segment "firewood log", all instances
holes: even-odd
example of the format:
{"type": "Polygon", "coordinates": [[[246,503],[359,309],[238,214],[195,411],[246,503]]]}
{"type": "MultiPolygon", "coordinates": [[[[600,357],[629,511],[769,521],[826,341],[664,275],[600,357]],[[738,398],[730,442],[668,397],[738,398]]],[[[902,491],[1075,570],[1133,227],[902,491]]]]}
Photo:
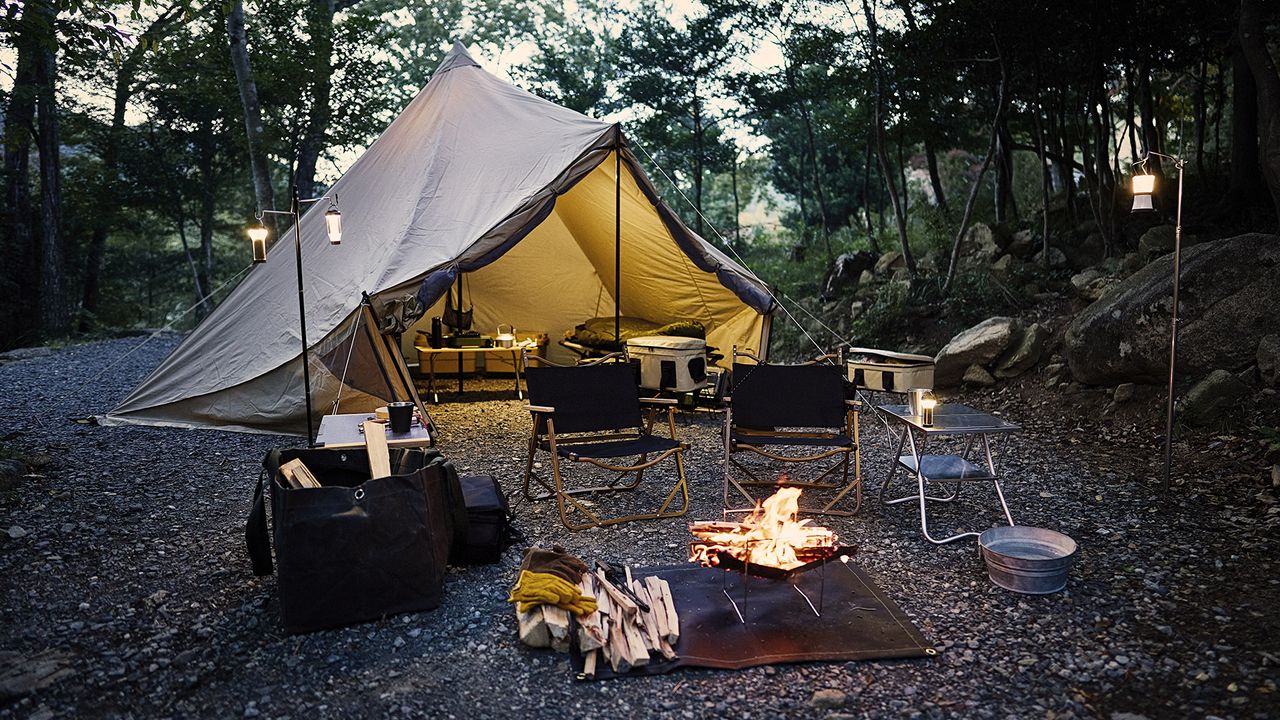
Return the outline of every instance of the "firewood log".
{"type": "Polygon", "coordinates": [[[517,612],[518,632],[521,642],[531,647],[539,648],[551,646],[551,636],[544,617],[543,606],[536,606],[527,612],[517,612]]]}
{"type": "Polygon", "coordinates": [[[568,652],[570,648],[570,641],[571,629],[568,611],[552,605],[542,605],[544,621],[550,635],[549,646],[558,652],[568,652]]]}

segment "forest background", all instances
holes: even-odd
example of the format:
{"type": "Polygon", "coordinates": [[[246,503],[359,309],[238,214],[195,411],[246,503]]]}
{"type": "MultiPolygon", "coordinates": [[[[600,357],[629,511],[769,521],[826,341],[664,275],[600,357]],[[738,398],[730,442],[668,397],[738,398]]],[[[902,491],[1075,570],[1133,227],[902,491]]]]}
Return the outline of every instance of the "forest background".
{"type": "MultiPolygon", "coordinates": [[[[1,0],[0,10],[0,106],[3,110],[4,194],[0,223],[0,349],[166,326],[188,330],[234,287],[251,262],[244,230],[260,207],[286,207],[292,185],[305,197],[320,195],[424,85],[452,40],[465,42],[490,69],[541,96],[595,117],[622,122],[650,176],[692,229],[741,259],[777,288],[786,310],[820,347],[842,340],[896,342],[912,317],[952,328],[1071,287],[1060,255],[1118,259],[1134,251],[1151,222],[1130,219],[1128,184],[1132,161],[1152,151],[1185,158],[1185,225],[1202,240],[1250,231],[1275,232],[1280,211],[1280,79],[1275,66],[1280,8],[1260,0],[1079,0],[708,0],[668,3],[597,0],[447,0],[413,4],[394,0],[134,0],[132,5],[90,0],[1,0]],[[893,280],[852,306],[833,277],[871,267],[892,252],[893,280]],[[1030,247],[1015,271],[967,261],[978,229],[1007,246],[1014,238],[1030,247]]],[[[1146,169],[1166,178],[1156,186],[1159,218],[1173,213],[1176,168],[1154,155],[1146,169]]],[[[779,322],[778,344],[799,354],[806,349],[795,326],[779,322]]]]}

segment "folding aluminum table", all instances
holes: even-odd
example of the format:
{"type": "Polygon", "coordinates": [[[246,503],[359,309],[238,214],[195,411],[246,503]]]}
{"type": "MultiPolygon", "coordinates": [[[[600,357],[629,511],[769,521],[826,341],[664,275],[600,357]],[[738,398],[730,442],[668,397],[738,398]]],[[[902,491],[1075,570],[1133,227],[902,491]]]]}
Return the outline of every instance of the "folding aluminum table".
{"type": "Polygon", "coordinates": [[[921,415],[913,415],[907,405],[883,405],[878,407],[890,420],[903,426],[889,473],[881,484],[880,497],[883,504],[892,505],[907,502],[919,502],[921,529],[926,539],[935,544],[946,544],[963,538],[979,536],[980,532],[963,532],[937,540],[930,533],[928,523],[928,502],[952,502],[958,498],[961,485],[966,482],[991,482],[1009,525],[1015,524],[1003,494],[991,447],[990,436],[1021,431],[1020,426],[990,414],[956,403],[940,404],[934,411],[933,424],[926,426],[921,415]],[[916,477],[917,493],[891,499],[884,498],[886,491],[900,468],[916,477]],[[960,454],[925,454],[930,439],[946,436],[964,436],[964,447],[960,454]],[[928,483],[952,483],[956,484],[950,495],[939,497],[927,495],[928,483]],[[979,439],[984,458],[979,463],[970,459],[979,439]],[[903,454],[904,447],[909,447],[909,454],[903,454]]]}

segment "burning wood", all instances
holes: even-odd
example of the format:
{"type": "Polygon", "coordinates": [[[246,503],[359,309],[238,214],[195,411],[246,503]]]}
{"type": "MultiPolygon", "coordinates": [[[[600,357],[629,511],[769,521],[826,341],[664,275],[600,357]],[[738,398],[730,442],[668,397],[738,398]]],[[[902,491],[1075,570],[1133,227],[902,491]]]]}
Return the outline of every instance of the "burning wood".
{"type": "Polygon", "coordinates": [[[731,556],[748,565],[759,565],[790,570],[829,556],[835,551],[837,536],[830,528],[810,525],[810,520],[797,520],[801,489],[788,486],[769,497],[741,522],[713,521],[691,523],[690,530],[697,539],[691,546],[691,561],[709,567],[720,566],[722,555],[731,556]]]}

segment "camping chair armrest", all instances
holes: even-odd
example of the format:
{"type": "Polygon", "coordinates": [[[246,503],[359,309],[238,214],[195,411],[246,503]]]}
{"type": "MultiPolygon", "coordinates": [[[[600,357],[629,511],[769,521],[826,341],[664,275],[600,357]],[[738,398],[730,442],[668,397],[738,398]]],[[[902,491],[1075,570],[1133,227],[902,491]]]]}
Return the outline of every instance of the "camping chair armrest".
{"type": "Polygon", "coordinates": [[[528,405],[524,408],[531,413],[554,413],[556,408],[549,406],[544,406],[528,405]]]}
{"type": "Polygon", "coordinates": [[[640,397],[640,405],[677,405],[679,401],[674,397],[640,397]]]}
{"type": "Polygon", "coordinates": [[[845,402],[846,406],[852,408],[856,411],[860,411],[863,406],[863,402],[861,400],[853,399],[846,399],[845,402]]]}

